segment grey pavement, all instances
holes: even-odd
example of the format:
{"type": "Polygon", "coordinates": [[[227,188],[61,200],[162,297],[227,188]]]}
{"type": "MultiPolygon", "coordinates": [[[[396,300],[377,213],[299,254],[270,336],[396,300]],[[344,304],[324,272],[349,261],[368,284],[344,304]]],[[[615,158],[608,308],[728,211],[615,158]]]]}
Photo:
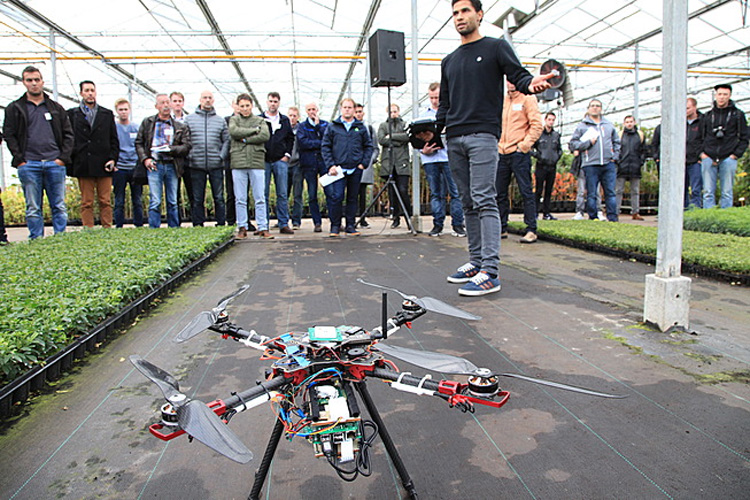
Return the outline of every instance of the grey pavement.
{"type": "MultiPolygon", "coordinates": [[[[622,400],[604,400],[510,379],[500,380],[512,399],[501,409],[478,407],[473,415],[449,408],[443,400],[397,392],[375,379],[368,384],[421,498],[520,499],[676,498],[747,499],[750,488],[750,299],[746,288],[694,277],[690,332],[664,335],[640,324],[645,276],[651,266],[542,242],[521,246],[516,235],[502,242],[501,257],[502,292],[479,298],[461,298],[444,277],[467,260],[466,240],[445,235],[437,238],[390,230],[384,220],[372,218],[373,227],[358,238],[327,239],[305,227],[292,237],[238,242],[97,354],[77,363],[74,372],[28,404],[20,416],[2,427],[0,438],[0,498],[246,498],[275,417],[266,405],[235,416],[230,426],[255,453],[256,460],[241,466],[184,437],[165,444],[147,433],[163,400],[157,388],[132,368],[126,356],[137,353],[176,376],[187,395],[207,402],[253,386],[269,364],[256,351],[207,332],[182,345],[170,340],[191,318],[243,284],[251,286],[230,308],[233,321],[266,335],[305,331],[308,326],[349,324],[372,328],[380,321],[380,292],[355,282],[360,277],[420,296],[430,295],[484,317],[475,323],[429,313],[387,341],[395,345],[462,355],[481,366],[629,396],[622,400]]],[[[344,483],[324,461],[315,458],[306,440],[281,441],[263,498],[339,499],[344,498],[401,498],[404,492],[379,439],[372,457],[373,475],[344,483]]],[[[399,369],[421,375],[426,371],[398,362],[399,369]]],[[[391,312],[400,302],[391,294],[391,312]]]]}

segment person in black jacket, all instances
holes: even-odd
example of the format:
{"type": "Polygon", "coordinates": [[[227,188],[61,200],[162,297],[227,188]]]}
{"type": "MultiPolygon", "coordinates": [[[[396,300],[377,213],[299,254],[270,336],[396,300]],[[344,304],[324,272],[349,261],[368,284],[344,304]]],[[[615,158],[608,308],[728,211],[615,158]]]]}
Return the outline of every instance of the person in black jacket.
{"type": "MultiPolygon", "coordinates": [[[[271,177],[275,178],[276,198],[276,213],[281,234],[294,235],[293,231],[289,226],[288,188],[289,162],[292,156],[295,140],[295,136],[289,118],[279,112],[280,96],[277,92],[270,92],[267,97],[267,111],[259,115],[267,121],[272,136],[265,145],[266,149],[265,167],[266,173],[266,204],[268,217],[270,220],[270,207],[269,200],[271,177]]],[[[257,221],[260,227],[261,222],[257,221]]]]}
{"type": "Polygon", "coordinates": [[[323,175],[327,172],[321,153],[322,140],[329,123],[319,118],[319,107],[314,101],[305,106],[307,119],[299,123],[296,135],[299,153],[299,160],[303,178],[307,185],[308,201],[310,211],[314,226],[314,232],[322,232],[322,218],[319,207],[318,198],[318,176],[323,175]]]}
{"type": "MultiPolygon", "coordinates": [[[[4,208],[0,197],[0,245],[7,245],[8,241],[5,225],[4,212],[4,208]]],[[[0,134],[0,146],[3,141],[3,136],[1,131],[0,134]]],[[[0,188],[0,195],[2,194],[2,190],[0,188]]]]}
{"type": "Polygon", "coordinates": [[[111,204],[112,176],[119,154],[119,141],[113,111],[100,106],[96,102],[96,87],[93,81],[83,81],[78,85],[82,101],[78,107],[71,108],[67,111],[74,134],[74,146],[71,163],[68,167],[68,175],[78,178],[81,195],[81,220],[84,227],[94,227],[94,217],[93,206],[95,189],[99,208],[101,225],[108,228],[112,226],[113,217],[111,204]]]}
{"type": "Polygon", "coordinates": [[[65,190],[66,164],[70,163],[73,146],[73,132],[67,115],[63,107],[51,99],[43,92],[44,82],[40,71],[31,65],[22,71],[22,81],[28,92],[6,107],[3,134],[12,156],[12,166],[18,169],[18,174],[26,201],[26,218],[31,240],[44,236],[44,224],[42,208],[43,195],[46,191],[52,214],[52,222],[55,234],[64,232],[67,226],[67,211],[64,200],[65,190]]]}
{"type": "Polygon", "coordinates": [[[624,120],[624,128],[620,137],[621,144],[620,157],[617,167],[616,192],[617,202],[617,213],[619,214],[626,181],[630,181],[631,211],[632,220],[643,220],[639,213],[639,192],[642,166],[645,160],[646,149],[643,134],[638,128],[633,115],[627,115],[624,120]]]}
{"type": "Polygon", "coordinates": [[[704,192],[703,197],[703,208],[711,208],[715,206],[715,193],[718,179],[721,187],[720,208],[730,208],[733,204],[733,184],[737,166],[737,161],[743,154],[748,147],[749,135],[748,126],[744,113],[736,107],[731,99],[732,87],[728,84],[720,84],[715,87],[715,100],[712,109],[702,118],[703,146],[701,155],[704,192]]]}
{"type": "Polygon", "coordinates": [[[544,220],[557,220],[551,214],[550,207],[552,191],[555,183],[557,164],[562,155],[561,140],[560,134],[553,129],[556,119],[556,115],[552,112],[547,112],[545,116],[544,125],[541,136],[534,145],[531,152],[532,157],[536,158],[535,175],[536,182],[535,193],[537,207],[541,206],[544,220]],[[544,201],[543,206],[539,205],[542,192],[544,201]]]}

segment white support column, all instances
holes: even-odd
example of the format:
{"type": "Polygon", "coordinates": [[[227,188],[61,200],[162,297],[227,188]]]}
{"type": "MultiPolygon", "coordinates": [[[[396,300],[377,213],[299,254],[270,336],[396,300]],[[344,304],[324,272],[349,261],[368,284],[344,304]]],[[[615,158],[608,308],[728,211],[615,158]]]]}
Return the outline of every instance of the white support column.
{"type": "Polygon", "coordinates": [[[644,321],[655,324],[662,332],[674,327],[689,328],[690,279],[681,275],[681,265],[686,127],[687,69],[687,28],[688,0],[663,0],[663,54],[661,164],[659,202],[659,220],[655,274],[645,275],[644,321]]]}
{"type": "Polygon", "coordinates": [[[57,102],[59,101],[58,87],[57,82],[57,73],[56,62],[55,37],[54,31],[51,28],[49,34],[50,49],[50,56],[51,74],[52,80],[53,100],[57,102]]]}
{"type": "Polygon", "coordinates": [[[640,73],[639,50],[639,44],[635,45],[634,75],[635,79],[634,86],[634,110],[633,115],[636,122],[640,128],[639,111],[639,97],[640,73]]]}
{"type": "MultiPolygon", "coordinates": [[[[411,14],[412,28],[411,32],[412,82],[412,120],[418,118],[419,114],[419,81],[418,77],[419,61],[418,18],[417,0],[412,0],[411,5],[411,14]]],[[[412,225],[417,232],[423,232],[421,217],[420,194],[421,175],[420,174],[420,156],[416,150],[412,150],[412,225]]]]}

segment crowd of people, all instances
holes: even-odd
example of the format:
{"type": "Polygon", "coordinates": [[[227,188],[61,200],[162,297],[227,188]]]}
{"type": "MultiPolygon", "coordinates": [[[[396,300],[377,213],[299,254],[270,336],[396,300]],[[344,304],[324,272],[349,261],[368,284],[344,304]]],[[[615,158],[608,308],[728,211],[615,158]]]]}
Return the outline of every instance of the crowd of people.
{"type": "MultiPolygon", "coordinates": [[[[202,91],[196,111],[187,113],[182,92],[155,96],[155,114],[134,125],[128,100],[116,99],[113,112],[98,103],[95,82],[80,82],[80,105],[66,110],[44,93],[42,73],[31,65],[21,72],[26,93],[6,107],[3,133],[26,198],[26,220],[31,240],[43,236],[42,196],[47,193],[55,234],[66,230],[67,214],[64,197],[66,175],[77,179],[81,194],[81,221],[85,227],[94,227],[94,201],[98,203],[102,227],[122,227],[125,222],[125,199],[129,187],[135,226],[161,227],[164,200],[168,227],[179,227],[178,198],[182,188],[190,201],[192,225],[201,227],[206,221],[206,184],[210,183],[216,224],[237,224],[237,238],[271,238],[269,194],[274,181],[276,226],[280,234],[291,235],[301,227],[305,183],[314,233],[323,232],[318,190],[323,185],[330,223],[328,237],[357,236],[361,227],[370,227],[365,217],[368,187],[374,183],[373,164],[380,158],[379,176],[388,183],[394,229],[410,214],[411,143],[398,104],[391,105],[386,119],[376,130],[364,122],[364,107],[348,97],[339,102],[340,115],[329,123],[320,118],[317,103],[306,104],[304,121],[297,106],[289,107],[286,115],[280,112],[281,95],[269,91],[264,112],[256,116],[250,94],[240,94],[233,102],[233,116],[217,116],[212,92],[202,91]],[[149,185],[148,216],[144,219],[142,209],[142,185],[149,185]],[[250,193],[254,204],[255,225],[251,222],[250,193]],[[109,203],[114,189],[114,211],[109,203]]],[[[535,243],[538,217],[555,221],[549,206],[562,149],[554,112],[540,113],[535,94],[547,88],[550,75],[534,77],[523,67],[507,41],[481,36],[478,29],[484,15],[480,0],[452,0],[453,21],[462,44],[441,63],[441,81],[429,84],[429,104],[420,118],[435,121],[434,128],[418,134],[424,145],[419,152],[429,186],[433,225],[430,236],[441,236],[449,214],[453,236],[467,236],[470,261],[448,277],[448,282],[463,284],[458,293],[475,297],[500,290],[498,270],[500,240],[508,237],[510,179],[515,177],[522,197],[525,228],[521,243],[535,243]],[[535,161],[535,188],[532,182],[532,157],[535,161]]],[[[626,116],[620,131],[604,116],[601,101],[593,99],[567,145],[575,157],[570,171],[577,177],[576,219],[618,220],[626,182],[630,184],[632,219],[643,220],[639,213],[639,184],[642,167],[649,153],[659,162],[660,127],[648,145],[633,116],[626,116]]],[[[737,160],[748,147],[748,126],[744,113],[733,104],[730,84],[716,85],[713,108],[701,116],[695,98],[688,98],[685,170],[685,207],[713,208],[717,182],[721,188],[720,207],[731,207],[737,160]]]]}

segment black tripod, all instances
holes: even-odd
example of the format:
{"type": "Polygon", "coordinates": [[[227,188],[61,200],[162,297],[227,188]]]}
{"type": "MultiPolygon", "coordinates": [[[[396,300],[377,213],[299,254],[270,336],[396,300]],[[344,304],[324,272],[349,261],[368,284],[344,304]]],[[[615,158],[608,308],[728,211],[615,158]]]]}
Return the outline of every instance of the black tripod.
{"type": "MultiPolygon", "coordinates": [[[[417,495],[414,485],[397,450],[371,397],[364,380],[353,383],[371,418],[378,428],[380,436],[390,459],[394,465],[405,489],[409,495],[409,498],[416,499],[417,495]]],[[[269,471],[272,460],[283,432],[284,426],[281,420],[277,418],[270,438],[258,470],[256,473],[251,492],[248,498],[250,500],[258,500],[264,483],[269,471]]]]}
{"type": "MultiPolygon", "coordinates": [[[[388,145],[389,162],[393,169],[387,180],[361,215],[355,226],[360,225],[372,208],[378,201],[387,188],[391,187],[396,196],[397,201],[406,220],[407,226],[412,234],[416,236],[417,232],[412,225],[410,215],[403,200],[393,177],[395,170],[393,158],[393,145],[388,145]]],[[[392,121],[390,117],[391,103],[391,84],[387,85],[388,122],[388,138],[392,137],[392,121]]],[[[370,138],[374,141],[376,138],[370,138]]]]}

